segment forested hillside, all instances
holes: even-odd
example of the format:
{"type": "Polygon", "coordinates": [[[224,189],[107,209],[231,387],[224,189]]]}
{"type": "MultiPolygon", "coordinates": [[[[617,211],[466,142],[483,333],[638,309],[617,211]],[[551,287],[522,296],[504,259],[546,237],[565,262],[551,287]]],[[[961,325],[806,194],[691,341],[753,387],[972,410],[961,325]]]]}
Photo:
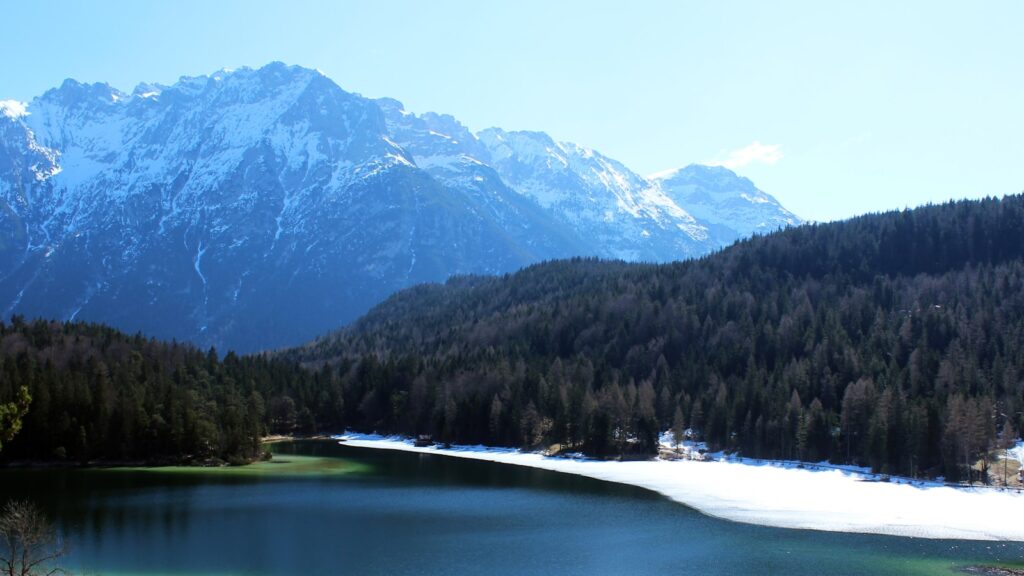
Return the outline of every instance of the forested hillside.
{"type": "Polygon", "coordinates": [[[9,324],[0,323],[0,405],[17,399],[21,386],[27,387],[32,398],[20,431],[1,447],[4,460],[89,462],[182,462],[205,463],[250,461],[261,456],[260,437],[267,432],[313,432],[318,415],[325,427],[336,430],[340,423],[329,415],[340,414],[340,389],[327,378],[298,368],[292,363],[229,354],[221,361],[214,351],[203,352],[189,345],[163,343],[140,336],[128,336],[107,327],[83,323],[27,322],[17,316],[9,324]],[[296,400],[306,407],[320,407],[296,409],[296,400]]]}
{"type": "Polygon", "coordinates": [[[859,463],[895,473],[944,475],[964,479],[968,465],[1002,440],[1017,437],[1024,401],[1024,199],[1016,196],[864,216],[844,222],[805,226],[747,240],[699,260],[663,265],[637,265],[589,260],[552,261],[500,278],[466,277],[400,292],[349,328],[286,354],[315,368],[336,365],[344,398],[343,421],[350,426],[387,432],[432,433],[447,441],[529,446],[552,442],[596,454],[651,453],[656,449],[656,433],[674,426],[692,428],[715,448],[737,450],[748,456],[859,463]]]}
{"type": "Polygon", "coordinates": [[[796,228],[745,241],[703,259],[664,265],[641,265],[580,259],[539,264],[505,277],[459,277],[443,285],[423,285],[397,294],[349,328],[302,347],[277,354],[241,357],[128,335],[94,324],[14,320],[0,326],[0,405],[15,406],[25,385],[32,399],[20,432],[2,446],[5,460],[242,462],[258,457],[261,434],[359,429],[411,434],[432,433],[444,441],[519,446],[556,444],[597,455],[652,454],[659,430],[689,428],[717,449],[738,450],[746,456],[860,463],[894,473],[965,478],[969,466],[1001,442],[1018,437],[1024,403],[1024,196],[961,202],[796,228]]]}

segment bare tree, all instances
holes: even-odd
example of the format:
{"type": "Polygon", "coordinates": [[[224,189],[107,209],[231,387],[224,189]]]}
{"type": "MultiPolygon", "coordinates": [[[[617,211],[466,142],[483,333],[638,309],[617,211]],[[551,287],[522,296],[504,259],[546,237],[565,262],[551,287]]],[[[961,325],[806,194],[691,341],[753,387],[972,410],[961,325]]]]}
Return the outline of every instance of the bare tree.
{"type": "Polygon", "coordinates": [[[58,574],[66,574],[65,570],[54,565],[58,559],[64,555],[66,551],[62,540],[58,538],[57,532],[41,510],[30,502],[22,500],[8,502],[0,511],[0,576],[52,576],[58,574]]]}

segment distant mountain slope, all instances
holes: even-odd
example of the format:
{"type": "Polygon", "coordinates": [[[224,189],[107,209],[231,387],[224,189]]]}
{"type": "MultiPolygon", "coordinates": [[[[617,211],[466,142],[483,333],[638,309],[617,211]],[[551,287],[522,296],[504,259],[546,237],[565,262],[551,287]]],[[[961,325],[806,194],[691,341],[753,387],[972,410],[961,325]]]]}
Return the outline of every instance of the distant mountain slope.
{"type": "Polygon", "coordinates": [[[671,172],[678,177],[669,180],[643,178],[620,163],[593,150],[569,142],[556,142],[543,132],[508,132],[494,127],[474,134],[450,116],[429,113],[418,116],[405,111],[401,103],[392,99],[380,99],[391,137],[412,155],[416,163],[437,179],[459,186],[498,179],[508,188],[543,208],[561,228],[585,240],[575,255],[653,262],[662,262],[701,255],[753,234],[803,222],[747,180],[726,169],[693,165],[671,172]],[[695,217],[690,205],[702,215],[695,217]]]}
{"type": "Polygon", "coordinates": [[[7,101],[0,108],[0,314],[101,321],[125,330],[245,351],[295,344],[348,322],[397,289],[458,274],[510,272],[535,261],[581,255],[661,262],[703,254],[749,232],[714,233],[656,186],[599,154],[573,145],[550,143],[545,135],[489,131],[475,136],[448,115],[409,115],[396,100],[370,100],[345,91],[317,71],[275,63],[256,70],[246,69],[178,80],[173,86],[141,84],[129,95],[104,84],[83,84],[70,80],[25,105],[7,101]]]}
{"type": "Polygon", "coordinates": [[[1024,421],[1024,196],[966,201],[790,229],[743,242],[701,259],[656,266],[580,259],[539,264],[502,278],[470,277],[401,291],[346,329],[286,353],[317,368],[328,362],[341,368],[348,425],[383,432],[432,433],[452,442],[509,445],[559,445],[600,455],[655,451],[655,433],[674,427],[690,428],[717,449],[739,450],[746,456],[855,463],[890,473],[944,475],[949,479],[966,479],[968,466],[998,443],[1015,439],[1024,421]]]}
{"type": "Polygon", "coordinates": [[[781,206],[775,198],[756,188],[750,180],[738,176],[726,168],[715,166],[691,165],[682,169],[674,170],[651,177],[651,181],[668,197],[678,205],[687,207],[689,213],[708,228],[708,233],[721,244],[726,244],[736,239],[749,236],[754,233],[765,233],[802,223],[801,219],[781,206]]]}

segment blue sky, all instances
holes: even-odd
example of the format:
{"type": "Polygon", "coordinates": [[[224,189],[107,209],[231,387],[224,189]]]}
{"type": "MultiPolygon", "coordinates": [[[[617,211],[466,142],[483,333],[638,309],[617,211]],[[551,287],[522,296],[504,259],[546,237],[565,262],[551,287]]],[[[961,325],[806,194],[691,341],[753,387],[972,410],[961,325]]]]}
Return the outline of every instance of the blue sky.
{"type": "Polygon", "coordinates": [[[491,126],[548,131],[553,137],[593,147],[645,174],[697,162],[723,163],[742,173],[804,218],[826,220],[950,199],[1020,193],[1024,188],[1024,4],[1016,0],[980,2],[746,2],[448,1],[168,1],[4,2],[0,99],[28,100],[70,76],[82,81],[104,81],[127,91],[140,81],[171,83],[179,77],[277,60],[320,69],[346,90],[401,99],[409,110],[449,112],[475,130],[491,126]]]}

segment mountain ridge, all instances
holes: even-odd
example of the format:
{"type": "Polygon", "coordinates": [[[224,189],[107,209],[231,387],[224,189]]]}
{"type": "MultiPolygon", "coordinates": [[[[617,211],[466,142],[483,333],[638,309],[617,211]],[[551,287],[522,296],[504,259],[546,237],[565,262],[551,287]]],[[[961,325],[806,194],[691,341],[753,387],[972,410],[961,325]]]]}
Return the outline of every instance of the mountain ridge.
{"type": "Polygon", "coordinates": [[[5,101],[0,119],[0,313],[103,321],[122,329],[245,351],[295,344],[350,321],[397,289],[458,274],[509,272],[538,261],[579,255],[661,262],[705,254],[751,232],[737,230],[711,233],[658,187],[597,152],[535,134],[486,130],[474,135],[449,114],[408,114],[397,100],[372,100],[346,91],[318,71],[273,62],[259,69],[245,68],[180,79],[171,86],[142,82],[127,94],[107,84],[66,81],[26,104],[5,101]],[[529,155],[530,147],[545,139],[537,154],[529,155]]]}

